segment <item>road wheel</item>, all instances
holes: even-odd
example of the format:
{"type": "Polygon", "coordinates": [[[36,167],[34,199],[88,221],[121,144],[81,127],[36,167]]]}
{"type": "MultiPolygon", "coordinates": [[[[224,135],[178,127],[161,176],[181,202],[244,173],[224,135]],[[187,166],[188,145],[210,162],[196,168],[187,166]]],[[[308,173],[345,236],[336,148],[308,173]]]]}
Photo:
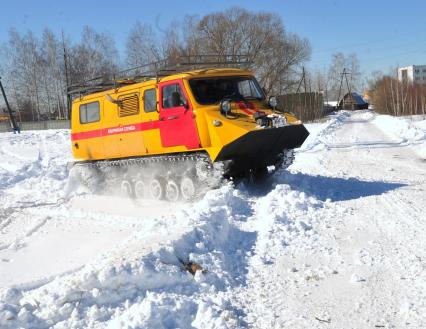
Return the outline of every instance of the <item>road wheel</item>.
{"type": "Polygon", "coordinates": [[[181,195],[183,200],[188,201],[192,200],[195,198],[196,192],[196,187],[193,179],[187,176],[184,176],[181,181],[180,188],[181,195]]]}
{"type": "Polygon", "coordinates": [[[166,191],[166,198],[168,201],[175,202],[179,200],[180,194],[179,187],[176,182],[175,182],[171,180],[167,182],[166,191]]]}
{"type": "Polygon", "coordinates": [[[123,180],[121,183],[120,190],[121,188],[121,195],[122,195],[126,197],[133,197],[133,191],[131,182],[127,180],[123,180]]]}
{"type": "Polygon", "coordinates": [[[150,194],[152,198],[156,200],[160,200],[164,198],[165,191],[164,184],[162,180],[158,178],[154,178],[150,181],[149,188],[150,194]]]}
{"type": "Polygon", "coordinates": [[[135,198],[140,199],[144,198],[146,195],[146,187],[144,182],[140,179],[137,179],[134,185],[134,192],[135,198]]]}

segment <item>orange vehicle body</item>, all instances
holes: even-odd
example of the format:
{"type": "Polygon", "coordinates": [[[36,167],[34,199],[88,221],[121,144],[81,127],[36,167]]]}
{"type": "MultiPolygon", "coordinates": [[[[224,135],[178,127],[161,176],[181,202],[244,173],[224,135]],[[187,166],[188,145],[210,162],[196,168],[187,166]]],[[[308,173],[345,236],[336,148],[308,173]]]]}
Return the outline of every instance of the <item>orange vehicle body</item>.
{"type": "MultiPolygon", "coordinates": [[[[90,161],[129,158],[193,152],[202,152],[207,153],[212,162],[227,160],[232,160],[235,151],[244,162],[260,155],[253,143],[254,134],[260,135],[266,129],[258,124],[253,115],[258,111],[267,116],[274,113],[265,98],[246,101],[231,101],[231,117],[222,114],[217,103],[205,105],[199,103],[193,93],[190,84],[191,79],[204,79],[226,77],[245,77],[254,78],[253,73],[247,70],[223,68],[225,69],[214,69],[196,70],[130,84],[122,84],[117,88],[89,94],[76,98],[72,105],[72,130],[71,135],[73,156],[80,161],[90,161]],[[179,90],[183,103],[178,105],[167,106],[167,93],[170,88],[179,90]],[[245,135],[248,143],[243,144],[245,135]]],[[[279,133],[283,136],[287,134],[281,147],[291,149],[300,146],[309,134],[300,121],[293,114],[283,113],[279,115],[285,119],[287,130],[279,133]]],[[[271,146],[272,137],[265,138],[267,148],[271,146]]],[[[273,133],[272,128],[265,135],[273,133]]]]}

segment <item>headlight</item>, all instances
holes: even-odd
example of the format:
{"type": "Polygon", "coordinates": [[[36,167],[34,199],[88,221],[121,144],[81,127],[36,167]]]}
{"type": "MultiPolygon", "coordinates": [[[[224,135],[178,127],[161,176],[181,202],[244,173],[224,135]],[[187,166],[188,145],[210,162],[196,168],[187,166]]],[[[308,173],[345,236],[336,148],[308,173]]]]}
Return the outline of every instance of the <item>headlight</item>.
{"type": "Polygon", "coordinates": [[[222,100],[220,104],[220,108],[221,114],[225,115],[225,116],[229,114],[231,110],[231,104],[229,100],[222,100]]]}
{"type": "Polygon", "coordinates": [[[271,107],[274,108],[278,105],[277,98],[274,96],[272,96],[270,97],[268,102],[271,107]]]}

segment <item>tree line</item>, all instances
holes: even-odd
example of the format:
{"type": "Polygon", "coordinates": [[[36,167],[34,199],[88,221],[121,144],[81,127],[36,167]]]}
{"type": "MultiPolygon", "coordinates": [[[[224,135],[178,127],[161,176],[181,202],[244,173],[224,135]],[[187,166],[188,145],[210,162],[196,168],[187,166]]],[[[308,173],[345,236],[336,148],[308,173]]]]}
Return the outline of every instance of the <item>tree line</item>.
{"type": "Polygon", "coordinates": [[[370,90],[372,103],[376,112],[384,114],[389,114],[395,116],[418,115],[426,115],[426,86],[406,81],[399,81],[395,76],[377,74],[370,82],[370,90]]]}
{"type": "Polygon", "coordinates": [[[202,17],[188,16],[163,30],[155,29],[148,24],[136,22],[128,34],[124,51],[119,52],[111,35],[105,32],[100,32],[86,25],[82,30],[80,40],[72,40],[65,32],[56,33],[46,28],[40,37],[31,31],[22,34],[15,29],[10,29],[8,41],[0,48],[0,74],[4,80],[10,102],[19,113],[22,120],[41,120],[49,118],[67,118],[66,86],[100,76],[109,79],[120,70],[167,58],[177,58],[181,56],[207,55],[211,54],[235,56],[240,55],[247,55],[251,70],[255,72],[262,87],[270,94],[281,94],[294,90],[300,78],[301,65],[310,58],[311,48],[308,40],[286,30],[280,17],[272,13],[256,13],[235,7],[224,11],[212,13],[202,17]]]}
{"type": "Polygon", "coordinates": [[[23,121],[35,121],[50,118],[57,118],[62,119],[67,117],[66,90],[66,85],[97,74],[106,74],[117,70],[117,64],[118,54],[111,37],[105,34],[97,32],[89,27],[83,27],[81,41],[75,44],[62,34],[58,35],[46,28],[41,37],[37,37],[31,30],[22,35],[15,29],[10,30],[8,43],[2,47],[1,66],[1,74],[5,79],[9,100],[13,105],[14,110],[18,110],[18,114],[23,121]]]}

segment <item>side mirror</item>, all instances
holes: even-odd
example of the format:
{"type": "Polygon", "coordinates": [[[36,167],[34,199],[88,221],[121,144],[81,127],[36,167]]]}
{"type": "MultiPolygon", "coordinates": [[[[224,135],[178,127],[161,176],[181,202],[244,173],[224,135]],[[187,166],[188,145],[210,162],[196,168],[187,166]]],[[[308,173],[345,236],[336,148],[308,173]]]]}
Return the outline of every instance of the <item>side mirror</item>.
{"type": "Polygon", "coordinates": [[[189,109],[189,107],[188,103],[185,98],[182,98],[179,92],[173,92],[171,98],[172,96],[172,105],[173,107],[177,107],[182,106],[187,110],[189,109]]]}

